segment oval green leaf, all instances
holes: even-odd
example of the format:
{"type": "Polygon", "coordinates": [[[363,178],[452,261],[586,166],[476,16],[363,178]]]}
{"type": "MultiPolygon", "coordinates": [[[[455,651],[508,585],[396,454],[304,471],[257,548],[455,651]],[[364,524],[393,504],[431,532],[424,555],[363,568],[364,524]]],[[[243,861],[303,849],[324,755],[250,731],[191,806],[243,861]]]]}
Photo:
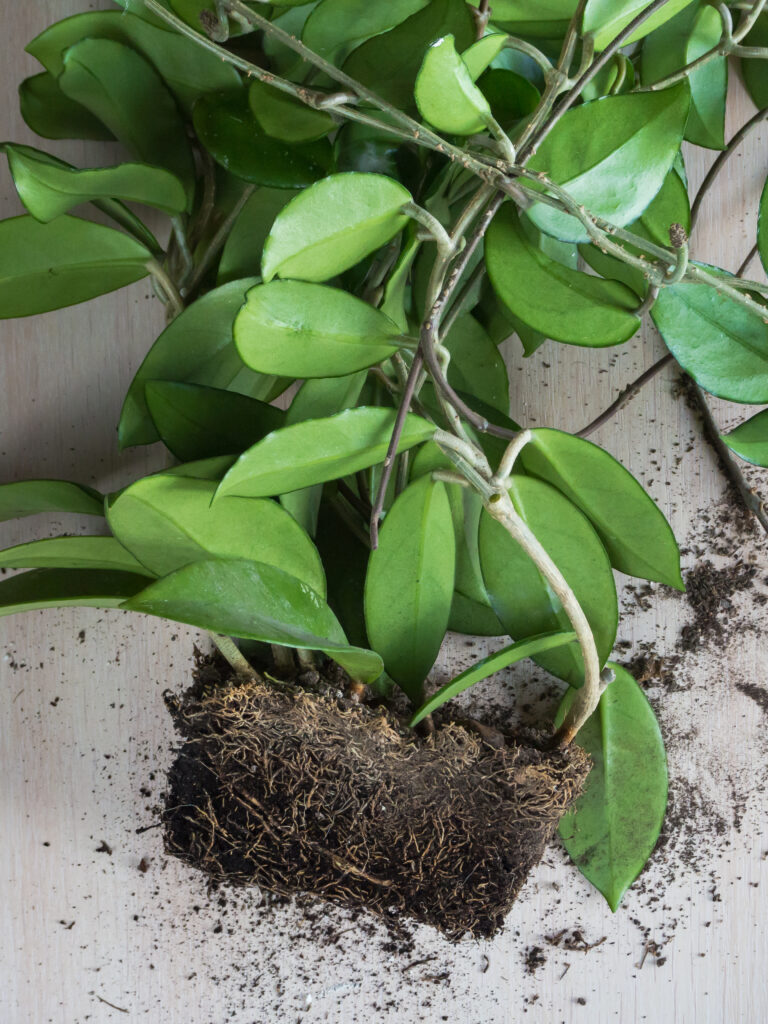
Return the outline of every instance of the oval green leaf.
{"type": "Polygon", "coordinates": [[[425,55],[415,83],[415,100],[421,116],[439,131],[460,135],[470,135],[482,131],[491,119],[491,110],[487,99],[475,84],[469,69],[456,49],[453,35],[446,35],[431,45],[425,55]]]}
{"type": "Polygon", "coordinates": [[[4,521],[50,511],[68,513],[104,516],[104,496],[97,491],[84,485],[62,480],[38,479],[40,480],[26,480],[0,485],[0,521],[4,521]]]}
{"type": "Polygon", "coordinates": [[[256,80],[251,83],[248,96],[250,108],[263,132],[273,138],[292,143],[298,143],[314,141],[323,137],[334,129],[335,123],[332,117],[324,111],[313,109],[292,96],[263,82],[256,80]]]}
{"type": "Polygon", "coordinates": [[[25,123],[39,136],[49,139],[77,139],[103,141],[114,141],[114,137],[110,130],[80,104],[73,101],[62,92],[56,79],[47,71],[23,80],[19,88],[20,111],[25,123]]]}
{"type": "Polygon", "coordinates": [[[292,197],[291,190],[261,187],[255,190],[246,202],[232,227],[222,251],[217,280],[219,285],[241,278],[260,274],[263,247],[276,216],[292,197]]]}
{"type": "Polygon", "coordinates": [[[428,5],[429,0],[390,0],[385,4],[372,3],[368,0],[321,0],[309,15],[302,34],[302,42],[317,54],[337,64],[352,48],[368,39],[388,31],[428,5]]]}
{"type": "Polygon", "coordinates": [[[758,214],[758,225],[757,240],[759,256],[764,269],[768,272],[768,180],[767,178],[761,195],[758,214]]]}
{"type": "Polygon", "coordinates": [[[535,38],[556,39],[564,34],[577,7],[577,0],[537,0],[536,4],[531,4],[530,0],[496,0],[492,12],[494,24],[500,25],[518,35],[535,38]]]}
{"type": "Polygon", "coordinates": [[[722,440],[741,458],[754,465],[768,468],[768,410],[764,410],[751,418],[728,434],[722,436],[722,440]]]}
{"type": "MultiPolygon", "coordinates": [[[[593,34],[596,51],[600,52],[607,47],[626,26],[646,8],[650,5],[651,0],[588,0],[584,12],[582,23],[583,32],[593,34]]],[[[690,0],[668,0],[661,8],[652,15],[626,39],[623,46],[639,40],[670,19],[692,1],[690,0]]]]}
{"type": "Polygon", "coordinates": [[[90,536],[62,536],[25,543],[0,551],[0,568],[57,568],[118,570],[147,575],[147,570],[114,537],[90,536]]]}
{"type": "Polygon", "coordinates": [[[66,569],[35,569],[0,581],[0,617],[48,608],[75,607],[88,607],[111,608],[121,606],[125,600],[140,592],[147,584],[147,576],[127,572],[113,571],[66,569]]]}
{"type": "MultiPolygon", "coordinates": [[[[765,73],[765,65],[761,59],[741,59],[740,66],[744,82],[750,96],[759,110],[768,107],[768,77],[765,73]]],[[[759,47],[768,47],[768,11],[764,10],[758,18],[753,28],[743,41],[743,45],[759,47]]]]}

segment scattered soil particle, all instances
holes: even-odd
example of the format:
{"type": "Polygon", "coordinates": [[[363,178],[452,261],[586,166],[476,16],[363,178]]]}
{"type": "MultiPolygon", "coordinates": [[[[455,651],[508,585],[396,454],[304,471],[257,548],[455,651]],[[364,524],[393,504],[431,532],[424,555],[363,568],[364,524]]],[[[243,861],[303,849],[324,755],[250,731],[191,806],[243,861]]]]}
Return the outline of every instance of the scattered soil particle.
{"type": "Polygon", "coordinates": [[[112,856],[113,851],[111,847],[105,840],[101,840],[100,846],[96,848],[96,853],[102,853],[107,855],[112,856]]]}
{"type": "Polygon", "coordinates": [[[700,562],[685,575],[687,601],[694,613],[694,621],[682,627],[677,648],[684,652],[695,652],[710,641],[723,639],[733,608],[733,598],[736,593],[750,589],[758,573],[757,567],[740,562],[717,569],[710,559],[700,562]]]}
{"type": "Polygon", "coordinates": [[[766,716],[768,716],[768,690],[765,688],[750,682],[737,680],[735,683],[737,690],[754,701],[766,716]]]}
{"type": "Polygon", "coordinates": [[[527,947],[524,954],[524,961],[526,973],[533,974],[542,966],[546,963],[547,959],[541,946],[533,945],[527,947]]]}

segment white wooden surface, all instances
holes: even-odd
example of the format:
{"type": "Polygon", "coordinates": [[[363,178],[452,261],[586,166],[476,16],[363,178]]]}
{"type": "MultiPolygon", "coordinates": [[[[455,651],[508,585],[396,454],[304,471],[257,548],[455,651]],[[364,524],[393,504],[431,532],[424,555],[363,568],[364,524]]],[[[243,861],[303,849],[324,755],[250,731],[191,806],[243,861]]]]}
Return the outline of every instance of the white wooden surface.
{"type": "MultiPolygon", "coordinates": [[[[163,856],[159,832],[134,833],[151,822],[174,739],[160,696],[165,687],[181,689],[187,680],[195,633],[115,611],[52,611],[0,620],[0,765],[2,769],[0,880],[0,1019],[9,1024],[151,1021],[160,1024],[261,1024],[298,1021],[484,1024],[563,1021],[746,1024],[767,1020],[768,862],[765,719],[760,707],[737,689],[739,681],[766,686],[766,612],[747,598],[731,613],[748,627],[728,643],[714,642],[676,666],[676,685],[649,690],[667,733],[674,802],[698,804],[705,838],[696,840],[696,824],[686,820],[615,916],[555,848],[530,881],[502,936],[492,943],[451,946],[425,929],[416,929],[410,953],[391,952],[385,930],[373,922],[351,923],[342,911],[322,910],[313,925],[295,907],[263,912],[253,893],[230,898],[223,908],[191,871],[163,856]],[[548,947],[545,936],[580,928],[588,942],[605,941],[587,954],[548,947]],[[546,961],[531,974],[523,961],[530,946],[543,946],[546,961]],[[664,949],[640,965],[647,938],[664,949]],[[323,925],[345,932],[338,945],[329,941],[323,925]],[[95,852],[104,840],[113,853],[95,852]]],[[[133,287],[72,310],[0,325],[0,480],[45,476],[72,478],[106,488],[163,463],[159,450],[118,455],[115,427],[123,392],[162,320],[146,282],[133,287]]],[[[706,447],[687,448],[698,431],[684,403],[674,398],[671,372],[652,385],[595,438],[646,481],[686,548],[706,547],[703,516],[719,502],[724,487],[706,447]]],[[[590,419],[661,350],[651,327],[621,349],[597,352],[547,345],[526,363],[510,350],[513,412],[522,421],[576,428],[590,419]]],[[[753,242],[755,204],[768,166],[768,128],[744,144],[709,201],[694,240],[694,254],[734,270],[753,242]]],[[[37,68],[21,47],[50,21],[93,6],[78,0],[40,0],[6,6],[0,52],[4,103],[0,137],[33,142],[16,110],[15,85],[37,68]]],[[[619,636],[633,644],[651,640],[659,653],[672,653],[681,624],[691,618],[686,602],[655,589],[648,611],[629,599],[619,636]]],[[[0,527],[1,546],[92,524],[36,519],[0,527]]],[[[521,670],[483,685],[479,698],[512,706],[515,688],[529,701],[538,687],[521,670]]],[[[439,663],[444,675],[483,651],[457,639],[439,663]]],[[[766,575],[765,538],[757,534],[735,546],[766,575]]],[[[71,160],[99,162],[105,147],[51,144],[71,160]]],[[[0,216],[14,215],[20,208],[5,168],[1,169],[0,216]]],[[[731,132],[748,117],[752,107],[739,91],[729,116],[731,132]]],[[[709,159],[697,153],[688,164],[692,179],[700,181],[709,159]]],[[[740,409],[718,409],[724,425],[738,422],[740,409]]],[[[687,566],[709,554],[690,549],[687,566]]],[[[718,566],[736,557],[711,554],[718,566]]]]}

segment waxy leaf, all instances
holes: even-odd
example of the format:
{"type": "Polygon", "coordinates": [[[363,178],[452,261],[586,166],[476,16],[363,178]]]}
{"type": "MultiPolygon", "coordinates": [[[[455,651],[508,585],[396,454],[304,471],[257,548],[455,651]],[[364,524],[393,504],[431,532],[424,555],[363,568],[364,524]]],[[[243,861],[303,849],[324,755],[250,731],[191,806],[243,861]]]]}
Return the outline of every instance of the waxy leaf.
{"type": "Polygon", "coordinates": [[[273,430],[283,425],[286,416],[282,411],[266,403],[235,392],[201,385],[166,381],[151,381],[146,384],[145,396],[153,421],[162,441],[180,461],[187,462],[232,453],[239,453],[273,430]]]}
{"type": "Polygon", "coordinates": [[[147,569],[131,555],[114,537],[90,536],[63,536],[25,543],[0,551],[0,568],[54,568],[118,570],[147,575],[147,569]]]}
{"type": "Polygon", "coordinates": [[[161,168],[140,164],[127,164],[101,169],[79,170],[30,147],[5,144],[4,148],[19,197],[29,212],[39,221],[48,222],[84,202],[114,199],[136,202],[155,207],[169,214],[180,214],[186,207],[186,196],[182,185],[171,173],[161,168]]]}
{"type": "Polygon", "coordinates": [[[678,362],[703,388],[716,396],[737,402],[762,404],[768,401],[768,308],[763,316],[744,307],[730,297],[722,295],[709,285],[684,282],[663,288],[651,311],[653,321],[678,362]]]}
{"type": "Polygon", "coordinates": [[[292,197],[291,190],[261,187],[257,189],[245,203],[229,234],[223,250],[218,270],[218,284],[224,284],[237,279],[260,274],[263,247],[276,216],[292,197]]]}
{"type": "Polygon", "coordinates": [[[152,573],[165,575],[191,562],[212,558],[246,559],[276,566],[300,580],[319,594],[325,594],[324,574],[318,553],[307,535],[288,513],[275,502],[245,498],[232,498],[211,504],[217,483],[163,474],[158,474],[140,480],[123,491],[111,502],[107,512],[109,525],[118,540],[152,573]]]}
{"type": "Polygon", "coordinates": [[[439,131],[462,135],[470,135],[482,131],[491,119],[491,110],[487,99],[475,84],[469,69],[456,49],[453,35],[446,35],[431,45],[427,51],[415,84],[415,100],[422,117],[439,131]]]}
{"type": "MultiPolygon", "coordinates": [[[[688,113],[690,94],[685,82],[662,91],[605,97],[568,110],[540,145],[528,164],[532,169],[544,172],[593,214],[607,219],[617,226],[625,226],[638,218],[659,191],[680,147],[688,113]]],[[[540,229],[565,240],[583,242],[588,237],[583,225],[571,215],[536,203],[527,213],[540,229]]]]}
{"type": "Polygon", "coordinates": [[[261,128],[268,136],[291,143],[298,143],[312,141],[322,138],[334,129],[335,123],[332,117],[324,111],[313,109],[292,96],[263,82],[256,80],[251,83],[248,96],[250,108],[261,128]]]}
{"type": "MultiPolygon", "coordinates": [[[[644,694],[630,674],[618,664],[609,663],[616,677],[602,695],[598,708],[577,734],[577,743],[592,757],[593,765],[582,794],[560,822],[559,830],[567,851],[583,875],[598,888],[613,911],[617,909],[626,891],[644,867],[657,841],[666,811],[668,779],[665,750],[658,723],[644,694]]],[[[557,717],[561,721],[573,696],[570,690],[557,717]]]]}
{"type": "MultiPolygon", "coordinates": [[[[759,110],[768,107],[768,77],[765,73],[765,65],[761,59],[741,59],[740,64],[742,75],[748,93],[759,110]]],[[[753,28],[743,40],[745,46],[768,47],[768,11],[763,10],[753,28]]]]}
{"type": "Polygon", "coordinates": [[[455,560],[453,520],[444,485],[425,476],[408,486],[396,499],[382,524],[378,548],[371,553],[365,587],[365,615],[367,631],[371,645],[382,657],[387,672],[416,704],[423,700],[423,686],[438,654],[448,625],[454,586],[455,560]]]}
{"type": "Polygon", "coordinates": [[[307,188],[291,200],[278,214],[264,247],[262,274],[267,283],[275,276],[322,282],[353,266],[367,255],[386,243],[406,225],[408,218],[401,210],[412,198],[402,185],[383,175],[348,172],[329,176],[307,188]]]}
{"type": "Polygon", "coordinates": [[[48,224],[41,224],[30,215],[0,221],[0,318],[24,317],[79,303],[130,284],[146,276],[151,253],[138,241],[117,230],[70,216],[63,216],[48,224]]]}
{"type": "Polygon", "coordinates": [[[342,376],[379,363],[394,354],[401,333],[396,324],[378,310],[347,292],[322,285],[298,281],[274,281],[256,286],[248,292],[245,304],[235,320],[234,337],[238,352],[246,365],[261,373],[302,378],[342,376]]]}
{"type": "Polygon", "coordinates": [[[106,125],[115,137],[128,148],[130,152],[144,163],[161,166],[172,172],[183,183],[190,205],[195,185],[194,163],[185,128],[174,100],[150,63],[128,46],[106,39],[86,39],[67,50],[64,59],[64,69],[59,77],[60,87],[67,96],[81,104],[106,125]]]}
{"type": "Polygon", "coordinates": [[[525,472],[554,486],[588,517],[601,539],[614,568],[633,576],[661,582],[680,590],[684,589],[680,571],[680,553],[672,531],[665,517],[635,478],[613,457],[591,442],[557,430],[539,428],[532,431],[532,440],[521,452],[520,461],[525,472]]]}
{"type": "Polygon", "coordinates": [[[572,642],[577,638],[573,631],[546,634],[514,643],[484,658],[446,684],[433,694],[419,709],[409,723],[412,728],[428,715],[478,682],[524,659],[572,642]]]}
{"type": "Polygon", "coordinates": [[[763,268],[768,272],[768,179],[767,179],[761,195],[758,216],[758,228],[757,237],[758,251],[763,268]]]}
{"type": "Polygon", "coordinates": [[[222,634],[304,649],[321,650],[342,665],[353,678],[368,682],[374,682],[384,669],[381,658],[373,652],[348,645],[341,626],[322,596],[293,576],[271,565],[239,560],[212,560],[191,564],[154,583],[121,606],[127,609],[168,618],[222,634]]]}
{"type": "Polygon", "coordinates": [[[125,600],[141,591],[147,584],[147,576],[127,572],[77,569],[35,569],[0,581],[0,617],[48,608],[73,607],[92,607],[109,608],[121,606],[125,600]]]}
{"type": "Polygon", "coordinates": [[[452,357],[448,367],[448,381],[457,391],[465,393],[506,415],[509,411],[509,381],[505,364],[496,346],[476,319],[468,313],[458,317],[443,342],[452,357]]]}
{"type": "MultiPolygon", "coordinates": [[[[217,496],[230,494],[257,497],[279,494],[348,475],[382,461],[386,454],[395,420],[395,410],[373,407],[359,407],[325,418],[306,421],[273,432],[242,455],[223,479],[217,496]]],[[[413,414],[408,414],[398,450],[402,451],[431,438],[436,428],[426,420],[413,414]]]]}
{"type": "Polygon", "coordinates": [[[473,82],[477,80],[489,67],[494,60],[501,54],[507,43],[507,33],[490,33],[477,40],[461,54],[461,58],[468,71],[473,82]]]}
{"type": "Polygon", "coordinates": [[[368,0],[322,0],[311,12],[303,30],[302,40],[312,50],[321,56],[338,64],[340,59],[346,56],[353,47],[368,39],[388,31],[403,22],[412,15],[427,6],[430,0],[390,0],[385,4],[372,3],[368,0]]]}
{"type": "Polygon", "coordinates": [[[508,309],[528,326],[553,340],[594,347],[618,344],[632,337],[641,324],[634,311],[637,305],[636,296],[624,285],[616,281],[608,281],[567,267],[548,256],[527,238],[514,207],[506,203],[495,217],[487,233],[485,251],[489,277],[497,294],[508,309]]]}
{"type": "Polygon", "coordinates": [[[189,306],[163,331],[152,346],[131,383],[122,409],[118,432],[121,447],[151,443],[160,439],[146,403],[145,388],[148,382],[162,380],[204,384],[211,387],[224,388],[268,402],[285,388],[272,377],[263,377],[245,367],[236,350],[232,333],[233,323],[247,292],[256,282],[257,278],[247,278],[226,284],[207,293],[189,306]]]}
{"type": "Polygon", "coordinates": [[[69,98],[62,92],[57,80],[47,71],[23,80],[19,88],[20,111],[25,122],[37,135],[49,139],[81,139],[103,141],[113,141],[114,137],[107,127],[82,106],[69,98]]]}
{"type": "Polygon", "coordinates": [[[299,145],[293,145],[267,135],[259,125],[249,105],[247,91],[227,92],[204,95],[194,108],[194,126],[199,140],[219,165],[240,179],[259,185],[291,189],[306,186],[327,174],[330,167],[332,156],[330,145],[325,140],[299,145]]]}
{"type": "Polygon", "coordinates": [[[763,410],[729,433],[722,436],[722,440],[727,444],[730,449],[747,462],[764,467],[768,467],[768,410],[763,410]]]}
{"type": "Polygon", "coordinates": [[[530,81],[511,69],[501,68],[491,68],[482,75],[478,82],[478,86],[486,97],[496,120],[504,127],[508,128],[521,119],[533,113],[540,99],[540,92],[530,81]]]}
{"type": "Polygon", "coordinates": [[[60,512],[104,516],[104,496],[97,491],[83,485],[63,480],[40,479],[19,481],[0,485],[0,522],[44,512],[60,512]]]}
{"type": "MultiPolygon", "coordinates": [[[[582,23],[583,32],[594,34],[595,49],[599,52],[606,48],[627,25],[650,5],[651,0],[588,0],[584,12],[582,23]]],[[[670,0],[652,15],[627,39],[623,45],[639,40],[667,21],[689,4],[692,0],[670,0]]]]}
{"type": "MultiPolygon", "coordinates": [[[[562,573],[583,609],[592,629],[601,663],[607,660],[615,640],[618,618],[616,588],[608,556],[596,532],[580,510],[550,485],[535,479],[514,474],[510,481],[509,493],[518,514],[530,528],[562,573]]],[[[513,639],[521,639],[538,634],[572,629],[571,624],[561,605],[529,557],[504,528],[484,511],[480,521],[479,546],[482,571],[492,605],[502,624],[513,639]]],[[[552,673],[578,687],[583,682],[583,661],[577,644],[539,656],[534,659],[552,673]]]]}
{"type": "Polygon", "coordinates": [[[565,32],[576,9],[578,0],[538,0],[534,5],[528,0],[496,0],[492,13],[494,24],[500,25],[519,36],[549,39],[561,37],[565,32]]]}

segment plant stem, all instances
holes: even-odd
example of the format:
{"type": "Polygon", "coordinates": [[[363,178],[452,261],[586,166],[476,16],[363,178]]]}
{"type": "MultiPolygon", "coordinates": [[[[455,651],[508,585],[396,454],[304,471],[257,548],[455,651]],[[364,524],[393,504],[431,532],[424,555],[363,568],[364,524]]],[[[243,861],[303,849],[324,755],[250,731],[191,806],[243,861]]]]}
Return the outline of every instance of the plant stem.
{"type": "Polygon", "coordinates": [[[180,314],[184,309],[184,302],[176,286],[164,268],[157,259],[153,258],[146,265],[149,271],[166,297],[170,314],[174,317],[180,314]]]}
{"type": "Polygon", "coordinates": [[[187,285],[182,289],[182,293],[185,297],[194,293],[196,289],[204,278],[214,260],[223,247],[235,222],[257,186],[249,185],[244,189],[242,194],[216,232],[207,247],[196,267],[187,285]]]}
{"type": "Polygon", "coordinates": [[[210,636],[215,646],[237,674],[243,677],[253,679],[257,678],[257,673],[250,664],[230,637],[221,634],[211,633],[210,636]]]}
{"type": "Polygon", "coordinates": [[[758,254],[759,250],[757,242],[755,243],[736,272],[736,277],[742,277],[754,259],[758,254]]]}
{"type": "Polygon", "coordinates": [[[720,152],[707,173],[697,193],[691,208],[691,231],[695,227],[702,203],[708,191],[728,160],[744,139],[759,125],[768,119],[768,107],[759,111],[735,133],[724,150],[720,152]]]}
{"type": "Polygon", "coordinates": [[[667,353],[620,392],[616,400],[597,417],[575,435],[581,438],[586,438],[610,419],[636,396],[645,384],[651,380],[666,366],[675,360],[672,353],[667,353]]]}

